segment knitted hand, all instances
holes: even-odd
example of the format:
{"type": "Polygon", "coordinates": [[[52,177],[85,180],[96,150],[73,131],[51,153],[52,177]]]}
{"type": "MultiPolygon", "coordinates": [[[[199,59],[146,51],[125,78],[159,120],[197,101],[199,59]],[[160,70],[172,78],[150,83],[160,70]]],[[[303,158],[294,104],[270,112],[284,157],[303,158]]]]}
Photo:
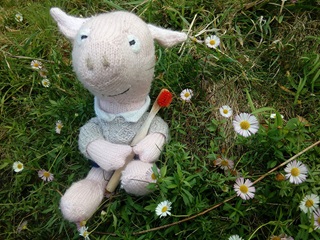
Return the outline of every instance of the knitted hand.
{"type": "Polygon", "coordinates": [[[162,149],[165,142],[165,136],[159,133],[153,133],[148,135],[136,145],[133,148],[134,153],[138,155],[139,155],[139,159],[144,162],[148,162],[149,163],[154,162],[158,159],[162,149]]]}
{"type": "Polygon", "coordinates": [[[107,171],[114,170],[121,168],[125,163],[126,158],[131,154],[133,155],[134,154],[131,146],[127,145],[123,145],[111,143],[101,139],[93,141],[89,144],[87,148],[87,152],[93,161],[98,164],[101,168],[107,171]]]}

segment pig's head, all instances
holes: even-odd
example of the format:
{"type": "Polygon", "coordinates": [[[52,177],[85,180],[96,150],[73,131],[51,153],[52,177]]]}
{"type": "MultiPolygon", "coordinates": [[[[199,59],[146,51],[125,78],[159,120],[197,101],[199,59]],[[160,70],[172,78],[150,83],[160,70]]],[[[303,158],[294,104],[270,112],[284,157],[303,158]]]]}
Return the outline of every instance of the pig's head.
{"type": "Polygon", "coordinates": [[[79,18],[68,15],[58,8],[52,8],[50,12],[63,35],[71,41],[73,46],[72,57],[73,68],[78,78],[87,89],[100,100],[110,102],[114,102],[120,104],[126,104],[144,101],[149,93],[154,73],[155,57],[154,40],[164,47],[170,47],[186,40],[187,36],[183,33],[164,29],[146,23],[133,13],[118,11],[106,13],[88,18],[79,18]]]}

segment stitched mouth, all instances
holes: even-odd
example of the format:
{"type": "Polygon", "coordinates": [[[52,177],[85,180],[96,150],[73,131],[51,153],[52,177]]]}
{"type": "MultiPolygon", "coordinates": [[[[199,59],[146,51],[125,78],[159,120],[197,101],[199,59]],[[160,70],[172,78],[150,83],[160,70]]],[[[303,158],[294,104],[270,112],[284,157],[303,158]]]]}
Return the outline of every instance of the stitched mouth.
{"type": "Polygon", "coordinates": [[[130,86],[129,88],[122,92],[117,94],[112,95],[108,95],[108,97],[113,97],[118,96],[124,94],[130,90],[130,86]]]}

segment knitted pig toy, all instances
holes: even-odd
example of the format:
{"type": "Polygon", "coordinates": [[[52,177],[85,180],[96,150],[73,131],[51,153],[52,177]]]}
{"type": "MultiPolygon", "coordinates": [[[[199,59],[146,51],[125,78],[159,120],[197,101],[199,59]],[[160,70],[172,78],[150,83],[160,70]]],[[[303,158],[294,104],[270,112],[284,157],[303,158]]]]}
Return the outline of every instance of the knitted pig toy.
{"type": "Polygon", "coordinates": [[[149,92],[154,73],[155,57],[154,40],[164,47],[171,47],[186,40],[186,34],[157,27],[146,23],[132,13],[121,11],[105,13],[88,18],[79,18],[68,15],[59,8],[52,8],[50,12],[53,18],[57,23],[61,33],[71,41],[73,46],[72,57],[73,67],[78,79],[94,96],[94,108],[96,116],[90,120],[80,129],[79,140],[79,148],[83,155],[92,161],[93,165],[86,178],[72,184],[61,198],[60,207],[64,217],[68,220],[77,224],[90,218],[101,203],[105,193],[105,188],[114,170],[121,168],[125,163],[128,156],[135,154],[140,159],[129,162],[122,173],[121,182],[122,188],[128,193],[140,196],[148,193],[147,185],[152,182],[151,171],[152,164],[158,159],[161,149],[168,139],[168,125],[159,117],[154,118],[147,136],[134,146],[129,145],[147,116],[147,110],[150,104],[149,92]]]}

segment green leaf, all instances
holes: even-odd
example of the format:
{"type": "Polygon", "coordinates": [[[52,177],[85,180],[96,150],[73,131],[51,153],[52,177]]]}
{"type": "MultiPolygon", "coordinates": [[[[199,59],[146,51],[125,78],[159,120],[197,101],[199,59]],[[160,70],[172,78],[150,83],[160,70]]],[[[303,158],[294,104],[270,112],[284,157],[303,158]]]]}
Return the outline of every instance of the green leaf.
{"type": "Polygon", "coordinates": [[[253,111],[252,110],[252,114],[256,114],[264,112],[275,111],[275,109],[271,107],[265,107],[257,109],[253,111]]]}

